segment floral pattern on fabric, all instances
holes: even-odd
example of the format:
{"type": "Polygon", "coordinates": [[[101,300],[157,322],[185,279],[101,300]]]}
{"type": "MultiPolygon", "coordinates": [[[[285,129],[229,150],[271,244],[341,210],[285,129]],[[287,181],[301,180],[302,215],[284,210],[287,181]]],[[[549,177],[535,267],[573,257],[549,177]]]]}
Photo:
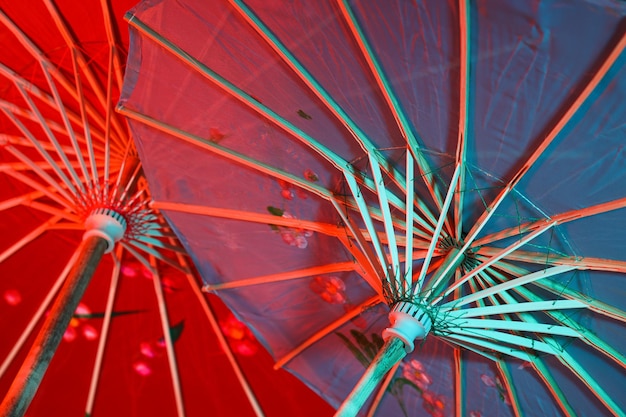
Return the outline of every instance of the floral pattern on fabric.
{"type": "Polygon", "coordinates": [[[335,276],[327,275],[322,275],[313,278],[309,284],[309,288],[315,293],[319,295],[323,300],[331,304],[344,304],[347,300],[347,296],[345,292],[346,288],[344,281],[335,276]]]}
{"type": "Polygon", "coordinates": [[[16,306],[21,303],[22,299],[22,297],[19,291],[15,289],[8,289],[10,290],[6,290],[3,294],[3,298],[6,303],[10,306],[16,306]]]}
{"type": "Polygon", "coordinates": [[[258,345],[253,334],[245,324],[237,319],[234,315],[230,314],[220,325],[222,331],[226,337],[233,351],[244,356],[253,356],[258,350],[258,345]]]}
{"type": "MultiPolygon", "coordinates": [[[[139,356],[133,361],[132,368],[139,376],[146,377],[153,373],[153,368],[150,364],[156,359],[162,357],[166,354],[167,348],[165,337],[154,340],[141,342],[139,345],[139,356]]],[[[172,342],[173,343],[177,342],[181,336],[184,329],[184,321],[180,321],[180,322],[170,327],[169,331],[172,342]]]]}
{"type": "MultiPolygon", "coordinates": [[[[283,242],[291,246],[294,246],[300,249],[306,249],[308,245],[308,240],[306,239],[313,235],[313,231],[297,228],[293,228],[269,224],[269,226],[281,236],[283,242]]],[[[286,211],[272,206],[268,206],[267,209],[270,213],[278,217],[281,217],[289,219],[296,219],[296,217],[286,211]]]]}
{"type": "Polygon", "coordinates": [[[486,374],[482,374],[481,377],[482,382],[488,387],[496,388],[498,392],[499,397],[506,405],[512,405],[506,389],[499,376],[493,377],[486,374]]]}
{"type": "MultiPolygon", "coordinates": [[[[422,399],[422,405],[425,411],[434,417],[443,417],[444,415],[446,401],[445,397],[427,389],[432,383],[432,378],[427,373],[423,364],[416,359],[400,363],[401,371],[401,376],[397,376],[392,379],[387,388],[387,391],[396,398],[405,416],[409,415],[403,400],[404,387],[409,387],[418,392],[422,399]]],[[[367,368],[383,345],[384,341],[380,335],[373,333],[370,339],[364,334],[356,330],[350,330],[351,338],[340,333],[337,334],[359,362],[367,368]]]]}
{"type": "Polygon", "coordinates": [[[80,337],[84,338],[85,340],[92,341],[97,339],[99,335],[98,330],[86,321],[93,316],[89,308],[81,302],[77,307],[63,336],[63,340],[70,343],[80,337]]]}

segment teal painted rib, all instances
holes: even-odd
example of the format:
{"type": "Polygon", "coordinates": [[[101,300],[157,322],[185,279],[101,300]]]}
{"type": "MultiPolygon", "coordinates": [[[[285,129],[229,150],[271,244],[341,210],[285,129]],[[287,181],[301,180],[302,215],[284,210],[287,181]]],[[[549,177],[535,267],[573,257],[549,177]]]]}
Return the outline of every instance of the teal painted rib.
{"type": "MultiPolygon", "coordinates": [[[[343,124],[351,133],[359,145],[368,155],[372,155],[378,163],[389,176],[402,190],[406,190],[406,182],[404,176],[396,170],[380,152],[369,137],[354,121],[339,104],[289,50],[273,33],[253,11],[242,0],[230,0],[236,9],[248,22],[253,28],[296,74],[325,105],[343,124]]],[[[434,216],[426,206],[419,205],[427,219],[434,225],[434,216]]],[[[430,224],[420,217],[420,221],[426,225],[430,224]]]]}
{"type": "MultiPolygon", "coordinates": [[[[405,227],[406,225],[405,236],[406,243],[405,250],[405,254],[404,287],[403,289],[404,293],[408,293],[413,284],[413,268],[412,264],[413,258],[413,232],[414,228],[413,221],[413,210],[406,210],[405,227]]],[[[407,151],[406,156],[406,175],[407,179],[406,196],[406,204],[408,208],[414,200],[414,159],[411,153],[407,151]]]]}
{"type": "MultiPolygon", "coordinates": [[[[615,362],[623,368],[626,368],[626,357],[621,353],[607,343],[578,323],[561,311],[568,308],[561,308],[559,309],[545,310],[544,313],[556,321],[556,322],[573,329],[580,334],[582,340],[596,350],[615,362]]],[[[528,289],[523,287],[519,287],[514,290],[524,298],[530,300],[538,298],[528,289]]],[[[501,281],[506,281],[506,277],[496,271],[489,271],[495,278],[501,281]]],[[[562,300],[565,302],[576,302],[588,309],[588,305],[580,301],[568,300],[562,300]]],[[[534,320],[533,316],[527,316],[524,320],[534,320]]],[[[495,284],[495,280],[490,282],[495,284]]]]}
{"type": "Polygon", "coordinates": [[[531,356],[530,354],[522,350],[506,346],[484,339],[470,335],[465,335],[450,333],[440,333],[436,331],[435,334],[445,339],[449,339],[453,344],[457,344],[466,348],[470,345],[476,346],[472,349],[469,349],[493,360],[497,360],[495,355],[493,353],[494,352],[505,354],[509,356],[515,357],[524,361],[529,361],[531,356]],[[491,354],[481,351],[480,347],[488,350],[493,351],[491,354]]]}
{"type": "MultiPolygon", "coordinates": [[[[626,322],[626,312],[620,309],[593,298],[589,295],[578,292],[571,289],[566,286],[551,280],[536,282],[533,284],[555,295],[582,303],[591,310],[597,313],[619,321],[626,322]]],[[[520,275],[528,272],[527,270],[507,262],[500,261],[495,267],[503,271],[516,275],[520,275]]]]}
{"type": "Polygon", "coordinates": [[[346,175],[345,178],[354,197],[367,230],[370,235],[372,244],[376,253],[379,262],[383,269],[386,276],[385,277],[390,283],[395,285],[395,280],[390,279],[389,272],[389,265],[381,244],[378,238],[377,232],[375,228],[370,215],[369,214],[367,205],[363,197],[359,187],[354,178],[350,175],[346,175]]]}
{"type": "Polygon", "coordinates": [[[515,387],[514,381],[508,365],[505,360],[499,359],[496,361],[496,365],[499,371],[503,381],[502,381],[506,388],[509,395],[509,399],[513,410],[516,417],[522,417],[525,415],[521,406],[520,399],[515,387]]]}
{"type": "Polygon", "coordinates": [[[571,271],[577,268],[570,266],[555,266],[538,271],[515,279],[510,280],[470,295],[465,296],[445,304],[443,306],[449,306],[459,307],[480,299],[514,288],[559,274],[571,271]]]}
{"type": "Polygon", "coordinates": [[[339,5],[346,21],[360,46],[373,74],[376,78],[401,131],[407,141],[409,148],[417,162],[425,182],[438,208],[442,206],[442,197],[432,173],[433,172],[428,161],[423,156],[421,152],[422,149],[414,132],[412,124],[405,113],[400,102],[396,96],[390,83],[373,49],[367,40],[365,34],[347,0],[339,0],[339,5]]]}
{"type": "MultiPolygon", "coordinates": [[[[422,288],[422,285],[426,276],[426,273],[430,264],[434,250],[438,242],[444,224],[447,218],[449,207],[450,207],[461,169],[460,165],[457,165],[451,180],[440,214],[436,227],[430,242],[428,250],[417,281],[417,284],[414,290],[414,295],[419,294],[422,288]]],[[[437,285],[438,281],[433,284],[437,285]]],[[[431,290],[426,293],[430,294],[431,290]]],[[[440,279],[444,279],[443,275],[440,279]]]]}
{"type": "MultiPolygon", "coordinates": [[[[159,34],[135,16],[127,15],[128,23],[148,38],[155,42],[210,81],[241,102],[265,118],[271,121],[297,140],[310,148],[333,165],[345,175],[358,176],[369,190],[375,191],[376,187],[373,180],[355,171],[351,164],[343,159],[329,148],[319,142],[263,104],[212,70],[166,38],[159,34]]],[[[391,204],[402,211],[407,210],[404,201],[388,191],[387,197],[391,204]]]]}
{"type": "Polygon", "coordinates": [[[391,260],[391,270],[388,271],[388,278],[395,281],[394,287],[399,291],[403,287],[400,266],[398,249],[396,243],[394,223],[386,196],[387,194],[386,189],[380,168],[375,157],[371,153],[368,154],[370,166],[377,190],[377,196],[379,200],[380,207],[383,217],[384,228],[388,242],[387,246],[391,260]]]}
{"type": "Polygon", "coordinates": [[[469,15],[470,8],[469,1],[463,0],[459,0],[460,54],[460,73],[459,88],[460,92],[459,117],[459,128],[456,155],[456,164],[462,167],[461,175],[454,205],[455,237],[457,241],[462,241],[463,225],[463,194],[462,190],[465,183],[465,166],[467,146],[467,140],[469,116],[468,116],[470,92],[469,82],[470,78],[470,58],[471,54],[470,29],[471,19],[469,15]]]}
{"type": "MultiPolygon", "coordinates": [[[[482,262],[479,266],[470,271],[443,292],[443,294],[438,296],[433,302],[433,304],[437,302],[448,295],[475,276],[507,255],[513,252],[551,228],[557,223],[553,222],[549,223],[545,223],[543,227],[536,230],[508,246],[500,251],[495,255],[489,258],[486,262],[482,262]]],[[[426,296],[430,296],[430,292],[429,294],[426,296]]]]}
{"type": "Polygon", "coordinates": [[[570,327],[551,324],[537,323],[533,323],[522,321],[501,320],[491,319],[482,319],[460,318],[447,323],[449,327],[468,328],[474,328],[495,329],[517,331],[543,333],[554,335],[566,336],[579,338],[583,336],[576,330],[570,327]]]}
{"type": "Polygon", "coordinates": [[[561,363],[562,363],[574,373],[582,383],[586,385],[591,392],[616,416],[622,416],[626,415],[625,410],[622,410],[619,406],[611,397],[600,385],[585,368],[578,363],[566,350],[557,357],[561,363]]]}
{"type": "Polygon", "coordinates": [[[537,311],[562,310],[580,308],[587,308],[586,304],[576,300],[542,300],[544,301],[521,302],[517,302],[513,304],[506,304],[494,306],[479,307],[457,310],[455,310],[454,303],[449,303],[451,306],[444,306],[438,309],[438,314],[445,318],[449,315],[454,319],[503,314],[528,312],[537,311]]]}

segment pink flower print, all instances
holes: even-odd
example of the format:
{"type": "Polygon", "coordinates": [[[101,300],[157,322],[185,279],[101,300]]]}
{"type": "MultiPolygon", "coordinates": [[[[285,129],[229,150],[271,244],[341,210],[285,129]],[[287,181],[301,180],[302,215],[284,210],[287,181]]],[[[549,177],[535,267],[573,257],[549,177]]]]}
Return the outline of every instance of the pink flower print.
{"type": "Polygon", "coordinates": [[[491,376],[484,374],[482,374],[481,377],[482,382],[487,386],[490,387],[495,387],[496,385],[494,380],[491,376]]]}
{"type": "Polygon", "coordinates": [[[22,300],[22,299],[21,295],[19,291],[15,289],[9,289],[4,292],[3,297],[4,301],[9,305],[11,306],[15,306],[19,304],[22,300]]]}
{"type": "Polygon", "coordinates": [[[317,276],[310,282],[309,286],[312,291],[320,296],[325,302],[332,304],[342,304],[346,303],[347,299],[345,292],[345,284],[342,280],[335,276],[317,276]]]}
{"type": "Polygon", "coordinates": [[[220,326],[224,334],[227,338],[231,347],[235,352],[245,356],[250,356],[255,354],[259,348],[253,334],[245,324],[238,320],[231,314],[220,326]]]}
{"type": "Polygon", "coordinates": [[[225,136],[219,129],[215,128],[210,128],[209,131],[209,140],[214,143],[219,143],[225,136]]]}
{"type": "Polygon", "coordinates": [[[414,359],[409,362],[403,362],[401,366],[402,366],[402,371],[403,377],[407,379],[416,385],[421,391],[425,391],[432,382],[431,378],[425,371],[423,364],[417,360],[414,359]]]}
{"type": "Polygon", "coordinates": [[[445,407],[444,397],[440,395],[437,395],[431,391],[426,390],[422,393],[423,405],[424,409],[433,417],[443,417],[444,415],[443,411],[445,407]]]}
{"type": "Polygon", "coordinates": [[[495,379],[488,375],[482,373],[481,379],[486,386],[492,387],[497,389],[500,399],[507,405],[511,405],[511,402],[508,393],[499,376],[497,375],[495,379]]]}
{"type": "Polygon", "coordinates": [[[291,200],[294,198],[294,194],[293,190],[289,189],[283,189],[281,192],[281,196],[285,199],[287,200],[291,200]]]}
{"type": "Polygon", "coordinates": [[[469,413],[469,417],[482,417],[482,413],[481,415],[480,411],[472,411],[469,413]]]}
{"type": "Polygon", "coordinates": [[[305,179],[308,181],[312,182],[316,182],[319,181],[319,177],[318,176],[315,172],[310,169],[306,169],[303,174],[305,179]]]}
{"type": "Polygon", "coordinates": [[[86,322],[87,318],[91,313],[90,309],[84,304],[80,303],[75,310],[74,317],[71,318],[69,325],[63,336],[63,340],[70,342],[74,341],[79,335],[90,341],[96,340],[99,335],[98,330],[94,327],[86,322]]]}
{"type": "Polygon", "coordinates": [[[142,361],[137,361],[133,363],[133,368],[135,372],[141,376],[146,376],[151,375],[152,371],[150,367],[146,362],[142,361]]]}

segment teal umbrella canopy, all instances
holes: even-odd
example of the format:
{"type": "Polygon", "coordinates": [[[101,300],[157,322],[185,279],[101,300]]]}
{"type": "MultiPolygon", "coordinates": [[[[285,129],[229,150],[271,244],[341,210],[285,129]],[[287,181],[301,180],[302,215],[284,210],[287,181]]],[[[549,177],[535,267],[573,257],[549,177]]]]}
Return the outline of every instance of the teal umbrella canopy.
{"type": "Polygon", "coordinates": [[[625,3],[617,1],[531,2],[474,1],[436,2],[330,0],[317,2],[236,0],[208,1],[144,1],[127,15],[132,40],[119,112],[128,118],[157,208],[168,220],[205,280],[205,291],[218,294],[274,356],[276,366],[290,370],[338,409],[337,415],[422,416],[535,416],[624,415],[624,343],[626,250],[626,163],[624,127],[626,115],[625,3]]]}

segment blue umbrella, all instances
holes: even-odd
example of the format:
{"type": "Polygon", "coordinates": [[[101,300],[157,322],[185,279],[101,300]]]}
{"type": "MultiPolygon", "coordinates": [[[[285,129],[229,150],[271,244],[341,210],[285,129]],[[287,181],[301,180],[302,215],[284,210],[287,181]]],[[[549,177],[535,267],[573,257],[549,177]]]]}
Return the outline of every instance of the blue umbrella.
{"type": "Polygon", "coordinates": [[[205,290],[217,293],[251,328],[274,356],[277,365],[296,374],[338,410],[337,415],[540,415],[624,415],[625,405],[619,382],[623,379],[623,275],[626,271],[622,230],[626,224],[624,136],[625,3],[614,1],[564,3],[352,1],[288,2],[247,1],[207,2],[189,1],[142,2],[127,16],[131,30],[131,47],[123,97],[117,109],[129,119],[157,208],[167,217],[206,281],[205,290]]]}

